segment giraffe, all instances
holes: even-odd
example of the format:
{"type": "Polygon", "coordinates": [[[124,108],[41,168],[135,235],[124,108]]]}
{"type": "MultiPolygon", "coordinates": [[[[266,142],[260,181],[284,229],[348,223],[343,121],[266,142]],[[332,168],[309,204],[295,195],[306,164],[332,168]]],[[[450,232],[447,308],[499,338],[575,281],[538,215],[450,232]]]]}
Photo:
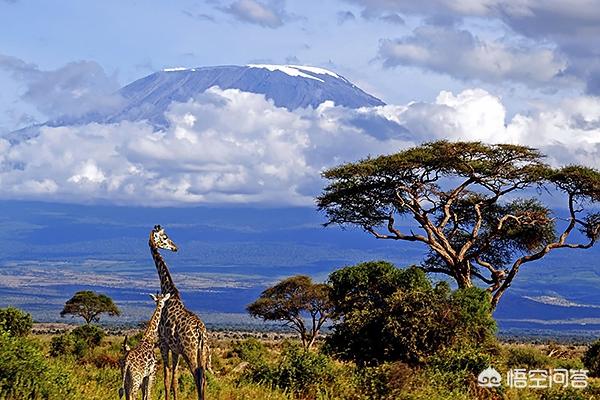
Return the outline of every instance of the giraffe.
{"type": "Polygon", "coordinates": [[[158,341],[158,328],[162,312],[166,302],[170,297],[170,293],[165,294],[150,295],[156,303],[156,307],[140,342],[133,350],[130,350],[127,341],[127,336],[125,336],[123,347],[125,351],[125,355],[122,366],[123,381],[122,386],[119,390],[119,398],[122,398],[124,393],[126,400],[136,400],[138,390],[142,388],[142,400],[149,400],[155,374],[157,360],[154,349],[158,341]]]}
{"type": "Polygon", "coordinates": [[[206,382],[205,370],[209,368],[210,359],[207,330],[201,319],[192,312],[186,309],[182,301],[165,262],[158,249],[163,249],[175,252],[179,249],[168,236],[160,225],[155,225],[150,234],[149,245],[161,283],[161,289],[163,293],[171,293],[171,298],[166,305],[159,324],[159,346],[163,362],[165,396],[165,400],[169,400],[171,390],[173,394],[173,400],[177,400],[178,383],[177,378],[177,371],[179,356],[183,358],[193,376],[199,400],[205,400],[206,382]]]}

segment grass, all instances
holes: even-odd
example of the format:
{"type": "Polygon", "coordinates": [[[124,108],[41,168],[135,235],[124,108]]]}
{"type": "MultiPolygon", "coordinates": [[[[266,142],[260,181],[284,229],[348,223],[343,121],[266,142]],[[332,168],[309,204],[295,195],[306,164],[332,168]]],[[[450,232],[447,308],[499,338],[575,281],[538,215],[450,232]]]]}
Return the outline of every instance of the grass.
{"type": "MultiPolygon", "coordinates": [[[[343,363],[319,354],[306,358],[288,338],[273,338],[235,339],[221,337],[213,340],[213,373],[208,374],[207,398],[212,400],[255,399],[271,399],[275,400],[308,399],[328,400],[339,399],[362,400],[375,399],[438,400],[506,399],[511,400],[600,400],[600,379],[590,377],[588,390],[538,389],[483,389],[476,385],[476,377],[472,372],[446,370],[442,367],[410,367],[400,362],[362,370],[350,363],[343,363]]],[[[122,337],[107,336],[98,347],[78,358],[72,355],[53,357],[47,356],[52,335],[32,335],[28,340],[36,344],[50,368],[67,373],[70,395],[35,395],[28,398],[103,400],[118,399],[118,390],[121,384],[119,362],[122,337]]],[[[514,367],[545,368],[581,368],[582,346],[557,345],[502,344],[500,352],[491,363],[502,372],[514,367]]],[[[197,399],[192,378],[185,365],[181,363],[179,377],[179,400],[197,399]]],[[[152,394],[153,399],[164,399],[162,367],[160,364],[152,394]]],[[[12,400],[16,398],[0,393],[0,400],[12,400]]],[[[450,363],[440,365],[455,365],[450,363]]]]}

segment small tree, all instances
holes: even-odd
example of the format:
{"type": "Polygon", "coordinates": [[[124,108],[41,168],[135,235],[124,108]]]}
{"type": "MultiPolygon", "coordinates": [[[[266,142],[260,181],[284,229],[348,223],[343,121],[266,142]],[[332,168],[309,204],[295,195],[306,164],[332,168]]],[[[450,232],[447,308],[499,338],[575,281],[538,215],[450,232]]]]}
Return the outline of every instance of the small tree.
{"type": "Polygon", "coordinates": [[[63,309],[60,314],[62,318],[67,315],[78,316],[82,317],[88,326],[92,322],[98,322],[101,314],[107,314],[110,316],[118,316],[122,314],[110,297],[91,291],[81,291],[76,293],[71,299],[67,301],[63,309]]]}
{"type": "Polygon", "coordinates": [[[31,315],[15,307],[0,308],[0,331],[5,331],[14,336],[27,336],[31,331],[33,325],[33,321],[31,315]]]}
{"type": "Polygon", "coordinates": [[[359,226],[377,239],[423,243],[430,252],[422,265],[427,271],[445,274],[453,278],[460,288],[474,287],[473,279],[478,279],[487,285],[493,309],[513,281],[522,265],[541,259],[555,249],[586,249],[592,247],[600,236],[600,214],[593,211],[593,203],[600,203],[600,171],[577,165],[555,169],[543,163],[543,156],[538,150],[523,146],[505,144],[489,145],[477,142],[455,142],[439,141],[421,145],[392,155],[381,156],[339,166],[324,172],[324,177],[330,181],[317,201],[319,209],[325,212],[328,224],[359,226]],[[536,197],[528,193],[528,189],[546,190],[564,195],[567,216],[556,215],[536,197]],[[399,218],[411,218],[417,225],[411,229],[402,229],[397,222],[399,218]],[[573,233],[578,230],[583,234],[573,240],[573,233]]]}
{"type": "Polygon", "coordinates": [[[330,294],[330,289],[327,285],[313,283],[309,276],[295,276],[286,279],[264,291],[256,301],[246,307],[251,316],[272,321],[282,321],[299,333],[304,348],[308,349],[312,347],[322,326],[329,317],[331,309],[330,294]],[[309,320],[310,327],[306,326],[305,319],[309,320]]]}

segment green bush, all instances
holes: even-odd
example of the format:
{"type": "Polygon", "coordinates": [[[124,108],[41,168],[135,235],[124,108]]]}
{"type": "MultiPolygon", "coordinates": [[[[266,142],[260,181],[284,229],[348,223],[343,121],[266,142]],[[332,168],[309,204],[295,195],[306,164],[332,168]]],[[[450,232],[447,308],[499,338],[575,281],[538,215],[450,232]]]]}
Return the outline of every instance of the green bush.
{"type": "Polygon", "coordinates": [[[70,334],[67,333],[52,337],[50,344],[50,356],[56,357],[66,355],[73,354],[74,350],[74,337],[70,334]]]}
{"type": "Polygon", "coordinates": [[[553,360],[538,349],[528,346],[516,346],[508,349],[506,360],[508,368],[520,368],[533,369],[553,366],[553,360]]]}
{"type": "Polygon", "coordinates": [[[582,359],[584,365],[589,371],[589,375],[593,377],[600,377],[600,339],[598,339],[589,346],[584,355],[582,359]]]}
{"type": "Polygon", "coordinates": [[[242,341],[239,341],[234,344],[231,351],[231,355],[235,355],[243,361],[247,362],[251,364],[264,364],[266,359],[267,354],[267,350],[265,345],[259,340],[251,337],[242,341]]]}
{"type": "Polygon", "coordinates": [[[326,355],[306,350],[297,344],[286,344],[279,359],[273,363],[253,365],[250,365],[250,369],[246,372],[246,376],[249,380],[267,385],[276,388],[306,396],[313,396],[331,386],[336,378],[336,374],[335,367],[332,360],[326,355]]]}
{"type": "Polygon", "coordinates": [[[76,328],[71,331],[71,335],[75,338],[75,340],[79,339],[85,342],[90,349],[92,349],[99,345],[104,337],[105,337],[105,333],[102,328],[94,325],[83,325],[76,328]]]}
{"type": "Polygon", "coordinates": [[[428,359],[428,363],[429,367],[442,372],[457,372],[466,371],[476,375],[491,365],[492,359],[489,353],[480,349],[465,347],[460,347],[458,348],[448,348],[434,355],[428,359]]]}
{"type": "Polygon", "coordinates": [[[588,400],[596,398],[594,397],[590,397],[586,390],[576,389],[570,388],[564,389],[550,389],[546,391],[542,392],[540,400],[588,400]]]}
{"type": "Polygon", "coordinates": [[[433,286],[423,270],[414,266],[401,270],[386,262],[368,262],[334,271],[329,278],[335,310],[332,332],[326,339],[325,350],[339,358],[356,362],[360,367],[373,366],[386,362],[402,361],[414,365],[420,364],[437,352],[452,347],[477,346],[488,346],[495,341],[496,324],[491,315],[489,294],[478,288],[462,289],[452,292],[447,284],[443,283],[433,286]]]}
{"type": "Polygon", "coordinates": [[[14,307],[0,308],[0,331],[4,331],[14,336],[27,336],[31,331],[33,324],[31,315],[14,307]]]}
{"type": "Polygon", "coordinates": [[[403,391],[412,385],[416,377],[415,370],[406,364],[401,362],[384,363],[375,367],[366,367],[357,369],[356,373],[358,386],[363,396],[369,399],[383,400],[386,399],[395,399],[399,398],[403,391]]]}
{"type": "MultiPolygon", "coordinates": [[[[88,353],[93,347],[83,338],[81,333],[73,334],[73,332],[61,334],[52,338],[50,344],[50,355],[54,357],[69,355],[74,356],[79,359],[88,353]]],[[[97,338],[91,338],[95,342],[97,338]]]]}
{"type": "Polygon", "coordinates": [[[576,370],[585,369],[585,367],[581,359],[579,358],[568,358],[564,359],[559,359],[555,360],[555,364],[554,367],[558,369],[574,369],[576,370]]]}
{"type": "Polygon", "coordinates": [[[36,399],[71,399],[74,395],[72,387],[71,377],[68,371],[58,368],[54,365],[48,363],[37,344],[30,339],[19,337],[12,337],[3,332],[0,336],[0,399],[7,400],[36,399]]]}

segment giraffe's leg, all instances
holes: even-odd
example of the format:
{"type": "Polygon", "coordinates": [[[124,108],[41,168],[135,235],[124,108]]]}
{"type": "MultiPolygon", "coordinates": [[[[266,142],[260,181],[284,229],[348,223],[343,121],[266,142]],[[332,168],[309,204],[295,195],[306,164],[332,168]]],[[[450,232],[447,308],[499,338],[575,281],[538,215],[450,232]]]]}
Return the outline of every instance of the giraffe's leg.
{"type": "Polygon", "coordinates": [[[147,400],[150,400],[152,397],[152,389],[154,384],[156,372],[154,369],[150,374],[148,378],[148,383],[147,381],[148,389],[147,400]]]}
{"type": "Polygon", "coordinates": [[[177,400],[178,392],[178,384],[177,369],[179,361],[179,354],[173,353],[172,354],[172,371],[171,382],[173,393],[173,400],[177,400]]]}
{"type": "Polygon", "coordinates": [[[141,387],[142,393],[142,400],[149,400],[149,377],[147,376],[143,378],[143,379],[141,387]]]}
{"type": "Polygon", "coordinates": [[[170,377],[171,379],[170,365],[169,354],[169,350],[168,345],[164,344],[165,345],[161,344],[160,349],[163,365],[163,378],[164,382],[165,400],[169,400],[170,396],[171,382],[170,377]]]}
{"type": "Polygon", "coordinates": [[[189,369],[192,374],[196,388],[198,397],[199,400],[204,400],[205,398],[206,379],[205,372],[205,367],[202,361],[202,354],[197,351],[193,351],[186,355],[185,359],[188,365],[189,369]]]}

